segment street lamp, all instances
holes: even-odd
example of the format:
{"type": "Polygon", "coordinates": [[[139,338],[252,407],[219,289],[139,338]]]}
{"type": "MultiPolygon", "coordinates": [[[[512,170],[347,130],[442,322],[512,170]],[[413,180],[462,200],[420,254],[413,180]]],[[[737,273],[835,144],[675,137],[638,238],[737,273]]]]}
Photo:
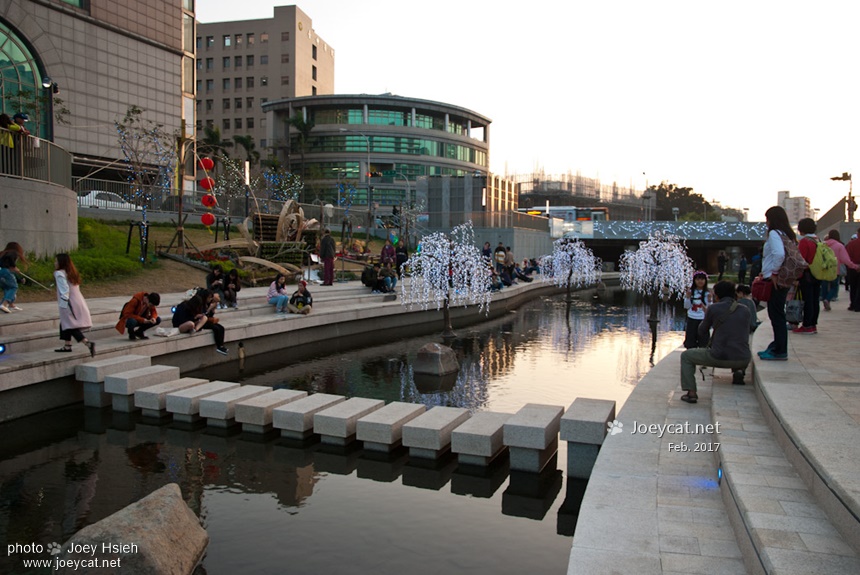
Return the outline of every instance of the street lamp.
{"type": "Polygon", "coordinates": [[[850,173],[845,172],[840,176],[829,178],[835,181],[849,181],[849,193],[847,197],[846,207],[847,209],[847,217],[849,224],[854,222],[853,212],[858,208],[853,196],[853,181],[850,173]]]}
{"type": "Polygon", "coordinates": [[[54,139],[53,96],[59,92],[58,84],[52,80],[49,76],[44,76],[42,79],[42,87],[45,91],[46,95],[45,97],[47,106],[47,119],[46,123],[47,133],[47,139],[52,142],[54,139]]]}

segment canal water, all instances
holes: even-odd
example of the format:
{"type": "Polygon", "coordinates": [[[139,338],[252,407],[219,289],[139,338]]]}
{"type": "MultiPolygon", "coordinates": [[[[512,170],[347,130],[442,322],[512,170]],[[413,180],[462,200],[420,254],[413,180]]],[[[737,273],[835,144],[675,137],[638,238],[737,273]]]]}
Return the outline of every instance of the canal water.
{"type": "MultiPolygon", "coordinates": [[[[23,559],[48,558],[48,553],[8,553],[9,545],[61,543],[80,530],[170,482],[178,483],[189,506],[198,514],[212,539],[199,574],[352,573],[396,574],[565,572],[578,508],[585,484],[565,478],[566,458],[564,442],[554,462],[540,475],[510,472],[504,459],[482,474],[458,467],[454,457],[423,466],[401,451],[383,458],[355,449],[335,449],[289,443],[279,439],[160,423],[106,411],[73,407],[0,424],[0,573],[46,573],[50,570],[24,569],[23,559]]],[[[498,319],[459,329],[452,345],[462,364],[456,378],[426,380],[412,372],[411,365],[420,346],[439,339],[435,334],[392,340],[383,331],[360,341],[342,341],[302,351],[250,358],[243,364],[190,375],[353,396],[514,413],[527,402],[569,406],[578,396],[616,400],[619,410],[642,375],[683,341],[683,310],[661,305],[657,340],[654,344],[647,320],[648,307],[624,292],[566,303],[563,296],[534,300],[498,319]]]]}

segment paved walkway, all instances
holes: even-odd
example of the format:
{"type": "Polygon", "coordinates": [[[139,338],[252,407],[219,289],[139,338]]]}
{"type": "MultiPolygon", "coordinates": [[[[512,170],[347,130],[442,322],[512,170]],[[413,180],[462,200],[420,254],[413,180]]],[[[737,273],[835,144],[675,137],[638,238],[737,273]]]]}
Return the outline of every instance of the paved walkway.
{"type": "MultiPolygon", "coordinates": [[[[618,416],[624,431],[606,438],[583,501],[573,543],[568,574],[777,573],[860,573],[860,509],[858,505],[860,462],[860,348],[852,341],[860,316],[845,310],[840,301],[833,312],[822,311],[818,335],[789,335],[789,362],[754,362],[755,378],[748,372],[746,386],[732,386],[729,370],[706,370],[704,381],[699,380],[699,402],[691,406],[680,401],[680,349],[667,356],[638,384],[618,416]],[[680,434],[632,433],[650,424],[717,425],[719,429],[680,434]],[[720,442],[717,452],[694,452],[697,443],[712,447],[720,442]]],[[[764,349],[773,336],[765,312],[759,314],[764,322],[754,338],[754,350],[764,349]]]]}

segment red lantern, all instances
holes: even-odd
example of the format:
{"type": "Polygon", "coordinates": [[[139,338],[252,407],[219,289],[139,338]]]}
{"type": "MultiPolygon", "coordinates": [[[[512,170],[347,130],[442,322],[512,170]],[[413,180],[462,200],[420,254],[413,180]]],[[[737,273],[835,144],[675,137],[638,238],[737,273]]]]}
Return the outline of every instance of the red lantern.
{"type": "Polygon", "coordinates": [[[207,194],[202,197],[201,201],[204,207],[210,208],[217,205],[217,200],[214,195],[210,194],[207,194]]]}
{"type": "Polygon", "coordinates": [[[212,170],[214,167],[214,161],[208,157],[203,157],[198,162],[198,167],[203,170],[208,171],[212,170]]]}
{"type": "Polygon", "coordinates": [[[203,177],[199,182],[200,187],[208,191],[214,188],[215,182],[214,178],[208,177],[203,177]]]}
{"type": "Polygon", "coordinates": [[[214,224],[215,222],[215,218],[213,214],[211,213],[206,213],[201,215],[201,222],[206,226],[210,226],[214,224]]]}

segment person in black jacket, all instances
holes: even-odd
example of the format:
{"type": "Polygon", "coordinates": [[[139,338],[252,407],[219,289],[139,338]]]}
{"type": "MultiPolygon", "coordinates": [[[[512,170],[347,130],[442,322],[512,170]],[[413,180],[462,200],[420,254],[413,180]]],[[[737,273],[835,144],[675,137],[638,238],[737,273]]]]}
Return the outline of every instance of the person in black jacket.
{"type": "Polygon", "coordinates": [[[304,280],[299,281],[297,290],[293,293],[287,305],[287,309],[290,313],[307,315],[311,312],[313,300],[311,294],[306,288],[307,284],[304,280]]]}
{"type": "Polygon", "coordinates": [[[211,292],[218,295],[219,303],[219,307],[227,307],[223,302],[227,299],[226,298],[224,291],[226,277],[225,277],[222,266],[216,264],[212,269],[211,273],[206,276],[206,289],[211,292]]]}
{"type": "Polygon", "coordinates": [[[206,305],[200,295],[194,296],[178,304],[172,318],[172,325],[182,333],[195,333],[203,329],[207,329],[212,331],[216,346],[216,351],[223,355],[228,355],[228,350],[224,345],[224,337],[225,331],[216,318],[207,315],[206,305]]]}

